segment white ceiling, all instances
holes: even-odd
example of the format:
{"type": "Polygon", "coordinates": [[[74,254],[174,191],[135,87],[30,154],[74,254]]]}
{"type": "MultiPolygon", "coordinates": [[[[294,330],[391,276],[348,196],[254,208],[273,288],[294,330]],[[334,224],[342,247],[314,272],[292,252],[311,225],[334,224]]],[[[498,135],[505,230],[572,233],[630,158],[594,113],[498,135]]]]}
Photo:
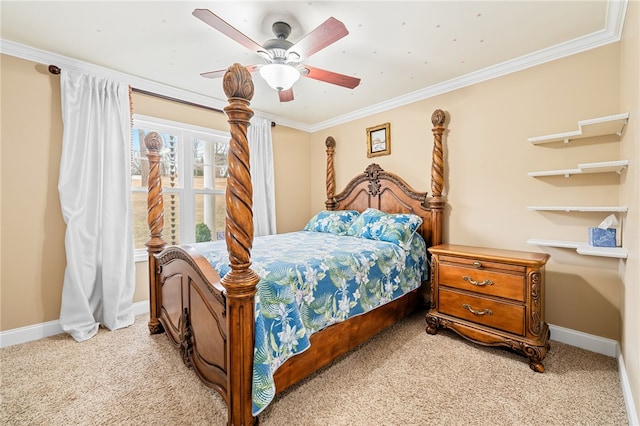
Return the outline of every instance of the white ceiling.
{"type": "Polygon", "coordinates": [[[361,78],[361,84],[352,90],[302,77],[294,87],[295,101],[280,104],[276,93],[255,73],[255,94],[251,104],[255,110],[283,124],[307,130],[314,130],[411,102],[541,63],[619,40],[628,0],[566,1],[356,1],[348,2],[312,1],[278,2],[203,1],[199,2],[173,1],[9,1],[1,0],[1,24],[2,52],[35,60],[59,61],[53,65],[111,70],[126,76],[134,86],[214,106],[227,104],[220,79],[204,79],[199,73],[225,68],[236,62],[247,65],[263,62],[260,57],[192,16],[194,8],[207,8],[260,44],[273,37],[271,24],[281,19],[292,26],[290,41],[295,42],[332,16],[344,23],[351,34],[302,61],[313,66],[361,78]]]}

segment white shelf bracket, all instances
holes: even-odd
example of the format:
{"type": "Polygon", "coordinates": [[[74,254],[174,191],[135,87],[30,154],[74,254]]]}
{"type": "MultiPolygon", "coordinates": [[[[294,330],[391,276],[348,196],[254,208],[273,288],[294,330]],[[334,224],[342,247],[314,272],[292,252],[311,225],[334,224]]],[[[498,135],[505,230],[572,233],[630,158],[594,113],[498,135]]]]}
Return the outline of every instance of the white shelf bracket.
{"type": "Polygon", "coordinates": [[[620,137],[621,136],[628,122],[628,118],[625,118],[623,121],[622,119],[623,125],[619,132],[616,132],[616,135],[620,137]]]}

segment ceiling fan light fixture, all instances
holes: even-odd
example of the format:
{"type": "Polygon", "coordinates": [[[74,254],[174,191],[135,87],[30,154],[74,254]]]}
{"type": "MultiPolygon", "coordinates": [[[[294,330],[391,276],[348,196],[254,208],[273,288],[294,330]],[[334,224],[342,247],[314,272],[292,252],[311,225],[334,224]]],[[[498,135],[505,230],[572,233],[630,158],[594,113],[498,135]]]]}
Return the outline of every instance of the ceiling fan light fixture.
{"type": "Polygon", "coordinates": [[[260,74],[270,87],[278,91],[289,90],[300,77],[300,72],[295,67],[284,64],[275,64],[269,64],[262,66],[259,70],[260,74]]]}

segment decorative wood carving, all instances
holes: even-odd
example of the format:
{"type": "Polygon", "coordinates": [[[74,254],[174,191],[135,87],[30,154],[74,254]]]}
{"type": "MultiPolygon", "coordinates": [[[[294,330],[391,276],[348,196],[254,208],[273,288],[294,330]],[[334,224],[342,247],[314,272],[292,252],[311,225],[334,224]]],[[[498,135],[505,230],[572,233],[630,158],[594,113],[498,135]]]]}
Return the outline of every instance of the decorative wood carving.
{"type": "Polygon", "coordinates": [[[188,367],[191,367],[191,356],[193,352],[192,332],[189,315],[188,308],[184,308],[182,315],[181,314],[179,322],[180,338],[180,350],[183,361],[188,367]]]}
{"type": "Polygon", "coordinates": [[[374,197],[379,195],[380,191],[380,183],[378,175],[383,170],[378,164],[373,163],[366,168],[364,173],[369,181],[368,188],[369,195],[374,197]]]}
{"type": "Polygon", "coordinates": [[[548,328],[547,330],[547,334],[544,345],[540,346],[530,344],[526,342],[509,340],[507,343],[508,346],[517,351],[520,351],[529,358],[529,367],[536,372],[540,373],[544,373],[544,367],[542,360],[545,358],[550,346],[548,342],[550,335],[548,328]]]}
{"type": "Polygon", "coordinates": [[[543,325],[541,309],[542,309],[541,302],[541,286],[543,283],[540,272],[536,271],[529,274],[528,279],[530,284],[531,298],[531,316],[529,322],[529,329],[530,333],[536,336],[540,336],[542,329],[542,323],[543,325]]]}
{"type": "MultiPolygon", "coordinates": [[[[437,262],[437,257],[432,256],[430,260],[430,282],[434,284],[436,277],[436,271],[438,263],[437,262]]],[[[430,294],[429,303],[430,309],[434,309],[436,306],[435,302],[436,298],[435,289],[436,291],[436,286],[432,285],[430,287],[430,294]]],[[[435,328],[431,334],[435,334],[437,327],[435,328]]]]}
{"type": "Polygon", "coordinates": [[[406,182],[394,174],[383,170],[378,164],[372,163],[367,167],[363,173],[357,176],[348,183],[344,191],[334,197],[336,202],[340,203],[348,198],[361,183],[366,182],[367,189],[367,193],[373,197],[380,196],[381,181],[387,181],[393,183],[403,194],[412,199],[420,202],[426,205],[427,195],[425,192],[418,192],[409,187],[406,182]]]}

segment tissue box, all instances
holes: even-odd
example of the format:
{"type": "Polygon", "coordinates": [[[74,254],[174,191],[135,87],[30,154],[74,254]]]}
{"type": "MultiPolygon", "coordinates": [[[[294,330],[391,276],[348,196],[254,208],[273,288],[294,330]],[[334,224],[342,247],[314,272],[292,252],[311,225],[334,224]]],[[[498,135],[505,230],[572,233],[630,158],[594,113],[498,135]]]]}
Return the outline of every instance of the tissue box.
{"type": "Polygon", "coordinates": [[[595,227],[589,227],[589,244],[596,247],[616,247],[616,228],[611,228],[603,229],[595,227]]]}

